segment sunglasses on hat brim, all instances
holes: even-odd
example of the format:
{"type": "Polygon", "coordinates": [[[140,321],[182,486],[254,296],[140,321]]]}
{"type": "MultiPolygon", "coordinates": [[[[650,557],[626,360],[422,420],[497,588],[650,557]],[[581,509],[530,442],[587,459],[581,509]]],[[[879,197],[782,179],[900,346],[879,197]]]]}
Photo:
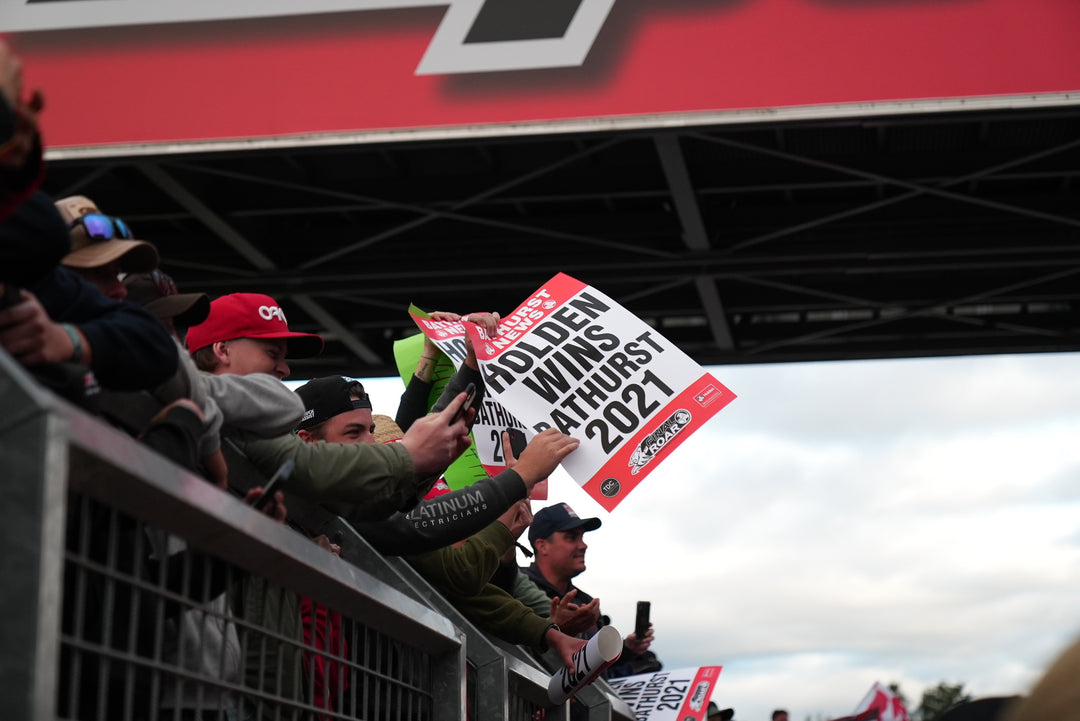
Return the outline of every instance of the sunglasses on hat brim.
{"type": "Polygon", "coordinates": [[[122,219],[98,213],[91,213],[79,217],[70,224],[69,229],[73,229],[79,226],[83,227],[89,238],[95,241],[106,241],[114,239],[130,240],[134,238],[130,228],[122,219]]]}

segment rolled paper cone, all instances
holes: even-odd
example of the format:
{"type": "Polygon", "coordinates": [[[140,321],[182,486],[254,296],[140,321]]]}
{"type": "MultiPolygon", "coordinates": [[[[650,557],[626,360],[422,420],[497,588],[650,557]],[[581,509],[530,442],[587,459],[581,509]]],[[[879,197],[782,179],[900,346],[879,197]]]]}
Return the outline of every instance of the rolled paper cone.
{"type": "Polygon", "coordinates": [[[574,673],[570,673],[565,667],[551,677],[548,687],[548,697],[552,704],[557,706],[564,703],[580,689],[593,681],[602,671],[613,663],[621,654],[623,643],[621,634],[611,626],[604,626],[572,657],[575,669],[574,673]]]}

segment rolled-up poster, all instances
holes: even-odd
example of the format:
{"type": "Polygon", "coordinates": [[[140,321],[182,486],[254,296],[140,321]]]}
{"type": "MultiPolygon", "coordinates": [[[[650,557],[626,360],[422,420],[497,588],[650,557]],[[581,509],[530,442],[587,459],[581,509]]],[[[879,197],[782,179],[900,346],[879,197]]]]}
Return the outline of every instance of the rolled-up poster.
{"type": "Polygon", "coordinates": [[[548,686],[548,697],[553,705],[559,705],[565,702],[579,690],[591,682],[620,656],[623,645],[622,635],[613,626],[604,626],[577,652],[572,657],[575,669],[572,674],[565,666],[550,679],[548,686]]]}

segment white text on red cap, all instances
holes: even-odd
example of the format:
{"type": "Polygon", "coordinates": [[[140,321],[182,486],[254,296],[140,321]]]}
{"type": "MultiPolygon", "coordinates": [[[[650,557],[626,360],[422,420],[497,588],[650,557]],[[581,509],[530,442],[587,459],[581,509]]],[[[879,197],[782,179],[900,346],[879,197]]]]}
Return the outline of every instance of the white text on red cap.
{"type": "Polygon", "coordinates": [[[269,321],[276,317],[282,322],[288,324],[283,310],[277,306],[264,306],[259,307],[258,312],[261,318],[267,321],[269,321]]]}

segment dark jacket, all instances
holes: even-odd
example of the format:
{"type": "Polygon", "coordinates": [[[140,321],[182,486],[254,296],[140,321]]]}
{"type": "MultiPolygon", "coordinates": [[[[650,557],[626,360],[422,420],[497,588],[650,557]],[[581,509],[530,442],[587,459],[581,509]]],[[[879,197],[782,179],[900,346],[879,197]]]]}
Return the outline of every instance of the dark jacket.
{"type": "MultiPolygon", "coordinates": [[[[604,671],[603,678],[616,678],[661,670],[662,664],[652,651],[646,651],[642,654],[633,654],[624,646],[622,654],[615,663],[604,671]]],[[[551,598],[562,595],[543,575],[534,563],[520,571],[535,582],[537,586],[551,598]]],[[[601,613],[597,625],[577,635],[581,638],[590,638],[598,632],[600,627],[610,624],[610,619],[601,613]]],[[[577,590],[574,602],[579,605],[591,602],[593,598],[571,583],[568,590],[577,590]]]]}
{"type": "Polygon", "coordinates": [[[496,568],[503,553],[514,545],[514,539],[504,524],[496,522],[469,538],[463,546],[443,548],[433,552],[409,557],[407,561],[420,573],[471,622],[481,630],[510,643],[527,645],[541,652],[546,650],[545,635],[552,622],[543,618],[502,589],[488,581],[496,568]]]}
{"type": "Polygon", "coordinates": [[[494,521],[514,503],[526,497],[526,487],[520,476],[514,470],[507,470],[492,478],[485,478],[465,488],[422,501],[407,513],[397,513],[383,521],[354,523],[354,527],[377,550],[385,555],[412,555],[428,552],[460,541],[482,530],[494,521]]]}
{"type": "Polygon", "coordinates": [[[103,387],[119,390],[136,390],[154,387],[163,383],[175,374],[178,364],[177,348],[166,327],[151,313],[133,303],[112,300],[104,296],[93,286],[68,269],[58,266],[30,288],[54,322],[74,324],[84,333],[92,349],[91,367],[103,387]]]}

